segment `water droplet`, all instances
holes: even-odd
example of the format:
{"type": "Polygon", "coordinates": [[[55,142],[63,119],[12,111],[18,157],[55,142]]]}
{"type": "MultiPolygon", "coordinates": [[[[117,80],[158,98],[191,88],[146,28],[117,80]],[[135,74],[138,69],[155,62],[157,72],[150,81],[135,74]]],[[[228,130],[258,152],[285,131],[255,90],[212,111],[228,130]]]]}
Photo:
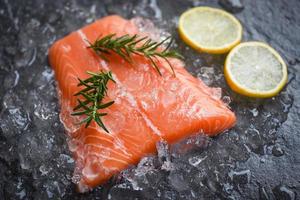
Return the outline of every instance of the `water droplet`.
{"type": "Polygon", "coordinates": [[[196,167],[208,157],[206,156],[203,157],[199,156],[194,156],[196,157],[192,157],[188,159],[189,163],[192,165],[196,167]]]}
{"type": "Polygon", "coordinates": [[[39,172],[40,171],[42,176],[44,176],[48,174],[49,170],[43,165],[42,164],[39,168],[39,172]]]}
{"type": "Polygon", "coordinates": [[[256,109],[258,108],[252,108],[254,109],[250,109],[248,110],[252,113],[253,117],[257,117],[259,113],[260,112],[256,109]]]}
{"type": "Polygon", "coordinates": [[[231,170],[228,174],[228,175],[231,179],[232,180],[238,184],[246,184],[250,182],[251,173],[249,169],[245,170],[239,171],[235,171],[231,170]]]}
{"type": "Polygon", "coordinates": [[[296,196],[294,192],[289,188],[283,185],[279,186],[277,186],[272,190],[273,192],[276,197],[276,198],[280,199],[295,200],[296,198],[296,196]]]}
{"type": "Polygon", "coordinates": [[[273,146],[272,150],[272,154],[277,157],[279,157],[283,155],[284,155],[284,151],[280,146],[276,145],[274,146],[273,146]]]}
{"type": "Polygon", "coordinates": [[[226,105],[229,105],[231,102],[231,98],[228,96],[224,96],[223,95],[222,100],[226,105]]]}

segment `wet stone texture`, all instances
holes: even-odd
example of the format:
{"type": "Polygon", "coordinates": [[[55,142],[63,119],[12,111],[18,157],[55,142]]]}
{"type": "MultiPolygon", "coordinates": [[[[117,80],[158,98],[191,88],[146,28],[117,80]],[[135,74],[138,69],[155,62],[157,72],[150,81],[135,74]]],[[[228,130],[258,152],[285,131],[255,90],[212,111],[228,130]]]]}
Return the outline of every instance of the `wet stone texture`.
{"type": "Polygon", "coordinates": [[[279,0],[201,0],[196,1],[186,0],[149,0],[119,1],[103,0],[99,1],[77,0],[46,1],[38,0],[0,0],[0,148],[0,199],[155,199],[300,199],[300,65],[300,0],[283,1],[279,0]],[[185,55],[188,70],[211,86],[223,88],[223,100],[228,103],[237,115],[238,121],[234,128],[214,138],[199,136],[186,139],[171,147],[163,143],[157,143],[158,156],[147,156],[136,166],[131,167],[112,179],[107,185],[95,189],[90,193],[78,195],[71,181],[74,164],[67,147],[63,128],[58,118],[59,108],[53,73],[47,61],[47,49],[57,39],[82,26],[108,14],[119,14],[127,18],[138,16],[149,18],[159,27],[175,37],[179,51],[185,55]],[[233,93],[226,85],[222,71],[225,55],[216,56],[196,53],[179,40],[176,28],[180,13],[194,6],[205,6],[222,7],[235,15],[243,24],[245,41],[254,40],[265,41],[278,50],[288,64],[289,78],[288,85],[277,97],[263,100],[245,98],[233,93]]]}

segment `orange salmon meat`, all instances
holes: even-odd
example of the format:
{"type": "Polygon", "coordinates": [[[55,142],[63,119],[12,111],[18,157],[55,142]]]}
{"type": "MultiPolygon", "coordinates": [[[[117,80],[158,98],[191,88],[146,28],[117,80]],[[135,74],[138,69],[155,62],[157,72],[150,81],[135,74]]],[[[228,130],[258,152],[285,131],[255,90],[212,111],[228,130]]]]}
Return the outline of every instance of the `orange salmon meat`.
{"type": "Polygon", "coordinates": [[[97,56],[93,50],[88,48],[88,41],[93,42],[101,35],[103,36],[115,33],[117,37],[127,34],[132,35],[136,34],[143,35],[148,33],[141,33],[133,21],[124,19],[116,15],[105,17],[70,34],[54,43],[49,52],[49,62],[54,70],[58,86],[61,109],[60,118],[69,136],[68,143],[70,149],[76,162],[75,174],[79,191],[84,192],[104,183],[114,175],[132,165],[137,164],[142,157],[156,152],[156,143],[162,139],[170,144],[195,133],[203,133],[209,136],[214,136],[231,127],[235,124],[236,120],[235,114],[220,100],[214,96],[214,89],[207,86],[200,80],[192,76],[184,67],[184,63],[177,59],[168,59],[175,71],[176,77],[172,72],[167,62],[162,59],[158,59],[157,63],[163,76],[160,76],[146,57],[139,55],[133,55],[132,63],[128,63],[118,55],[111,53],[106,61],[97,56]],[[90,76],[85,71],[98,72],[102,71],[111,71],[116,83],[108,82],[108,94],[103,101],[116,101],[113,105],[106,108],[102,111],[108,114],[101,119],[110,133],[106,132],[93,121],[87,129],[83,125],[79,126],[78,122],[85,116],[75,117],[70,115],[77,104],[74,94],[80,90],[77,78],[84,79],[90,76]]]}

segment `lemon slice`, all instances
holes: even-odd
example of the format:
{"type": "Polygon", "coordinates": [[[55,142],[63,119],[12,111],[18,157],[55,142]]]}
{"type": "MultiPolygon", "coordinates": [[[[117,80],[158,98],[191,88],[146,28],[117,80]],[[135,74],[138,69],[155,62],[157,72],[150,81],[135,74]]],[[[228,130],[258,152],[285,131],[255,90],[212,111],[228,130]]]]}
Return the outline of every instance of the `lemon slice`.
{"type": "Polygon", "coordinates": [[[271,47],[266,44],[259,42],[246,42],[238,45],[229,53],[226,59],[225,64],[224,74],[227,82],[232,90],[243,95],[253,97],[261,98],[265,98],[274,96],[279,93],[287,82],[287,68],[285,63],[279,54],[271,47]]]}
{"type": "Polygon", "coordinates": [[[239,21],[232,15],[222,10],[214,8],[206,7],[195,7],[185,12],[180,16],[178,28],[181,38],[189,45],[193,48],[201,52],[211,53],[215,54],[219,54],[226,53],[240,42],[242,37],[242,27],[239,21]]]}

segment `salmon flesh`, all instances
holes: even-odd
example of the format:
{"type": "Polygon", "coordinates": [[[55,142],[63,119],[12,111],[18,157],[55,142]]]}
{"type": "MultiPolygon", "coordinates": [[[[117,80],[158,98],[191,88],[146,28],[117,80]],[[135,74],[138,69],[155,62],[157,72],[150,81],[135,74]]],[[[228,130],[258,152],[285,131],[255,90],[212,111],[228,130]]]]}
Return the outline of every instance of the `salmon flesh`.
{"type": "Polygon", "coordinates": [[[157,142],[163,140],[170,144],[195,133],[204,133],[211,137],[231,127],[237,122],[234,113],[219,99],[214,96],[214,89],[208,87],[200,80],[188,73],[184,67],[184,63],[177,59],[169,59],[175,71],[176,77],[172,72],[167,62],[159,59],[157,63],[160,69],[162,76],[155,70],[149,60],[139,54],[132,57],[133,62],[129,63],[116,54],[110,54],[107,61],[103,60],[87,47],[88,41],[93,42],[99,37],[115,33],[118,37],[127,34],[132,35],[136,34],[143,35],[148,34],[140,31],[134,22],[114,15],[105,17],[68,35],[62,39],[55,42],[49,51],[49,61],[55,72],[55,77],[57,81],[61,108],[60,118],[68,134],[68,144],[76,163],[74,175],[79,191],[84,192],[103,183],[130,165],[135,165],[143,156],[157,152],[155,146],[157,142]],[[110,81],[108,85],[108,94],[103,101],[116,101],[112,106],[105,108],[104,112],[109,114],[101,118],[110,133],[106,132],[94,122],[87,128],[77,124],[85,116],[75,117],[70,115],[77,103],[74,94],[80,90],[77,78],[84,79],[88,77],[87,71],[98,72],[102,70],[112,72],[115,83],[110,81]]]}

